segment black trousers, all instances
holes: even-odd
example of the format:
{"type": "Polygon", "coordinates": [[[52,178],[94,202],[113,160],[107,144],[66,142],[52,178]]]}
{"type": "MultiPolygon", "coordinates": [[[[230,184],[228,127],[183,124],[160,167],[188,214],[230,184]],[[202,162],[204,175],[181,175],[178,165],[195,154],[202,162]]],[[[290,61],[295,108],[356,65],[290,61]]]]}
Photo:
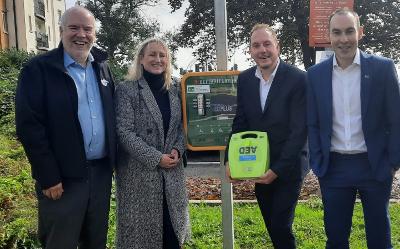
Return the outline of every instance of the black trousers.
{"type": "Polygon", "coordinates": [[[171,221],[168,208],[165,191],[165,183],[163,179],[163,189],[164,187],[163,196],[163,249],[180,249],[179,243],[171,221]]]}
{"type": "Polygon", "coordinates": [[[255,194],[267,229],[275,249],[292,249],[296,248],[295,238],[292,231],[292,226],[294,218],[294,214],[302,183],[302,181],[300,180],[284,182],[277,178],[272,184],[255,184],[255,194]]]}
{"type": "Polygon", "coordinates": [[[88,161],[87,165],[88,173],[88,180],[63,180],[63,187],[64,191],[61,198],[57,200],[52,200],[44,196],[40,187],[36,183],[36,189],[38,201],[38,214],[39,218],[38,227],[38,235],[43,248],[48,249],[75,249],[78,247],[81,249],[101,249],[106,247],[108,224],[108,218],[110,202],[110,197],[112,181],[112,172],[107,159],[88,161]]]}

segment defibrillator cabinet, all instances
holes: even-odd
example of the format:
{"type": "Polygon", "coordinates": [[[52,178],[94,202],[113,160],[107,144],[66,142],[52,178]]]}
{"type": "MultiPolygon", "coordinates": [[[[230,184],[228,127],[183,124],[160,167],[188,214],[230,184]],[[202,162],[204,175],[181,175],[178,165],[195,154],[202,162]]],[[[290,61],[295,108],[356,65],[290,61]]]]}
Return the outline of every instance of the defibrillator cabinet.
{"type": "Polygon", "coordinates": [[[194,151],[217,150],[224,150],[228,140],[231,129],[233,119],[236,113],[237,78],[240,71],[215,71],[211,72],[200,72],[188,73],[183,76],[181,83],[183,112],[183,121],[187,144],[188,149],[194,151]]]}

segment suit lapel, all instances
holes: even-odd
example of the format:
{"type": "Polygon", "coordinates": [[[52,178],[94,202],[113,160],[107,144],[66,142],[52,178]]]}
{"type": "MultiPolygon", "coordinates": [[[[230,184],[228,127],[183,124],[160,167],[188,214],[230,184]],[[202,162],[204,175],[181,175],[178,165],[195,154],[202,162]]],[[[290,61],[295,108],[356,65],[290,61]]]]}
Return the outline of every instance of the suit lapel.
{"type": "Polygon", "coordinates": [[[368,102],[370,98],[371,77],[370,72],[371,68],[369,64],[368,56],[364,52],[360,52],[361,73],[361,84],[360,88],[361,88],[360,92],[361,104],[361,111],[362,117],[366,117],[365,116],[367,112],[368,102]]]}
{"type": "Polygon", "coordinates": [[[178,91],[175,91],[176,86],[172,85],[170,91],[169,89],[168,93],[170,104],[170,119],[169,128],[167,134],[166,141],[167,139],[166,144],[169,142],[168,139],[168,138],[173,137],[171,133],[175,130],[171,127],[175,127],[176,125],[175,123],[177,122],[176,118],[179,117],[181,117],[181,115],[177,113],[180,109],[179,102],[179,98],[177,92],[178,91]]]}
{"type": "MultiPolygon", "coordinates": [[[[43,56],[49,57],[49,62],[51,62],[47,64],[53,67],[57,70],[67,75],[68,75],[67,79],[64,81],[68,90],[68,94],[71,100],[72,106],[73,109],[76,114],[77,119],[78,119],[77,115],[78,111],[78,96],[76,86],[73,79],[64,65],[64,52],[63,48],[58,48],[58,49],[51,51],[45,55],[43,56]]],[[[58,83],[58,81],[54,81],[54,83],[58,83]]]]}
{"type": "Polygon", "coordinates": [[[327,122],[328,126],[328,130],[331,131],[332,129],[333,102],[332,86],[333,57],[329,58],[327,61],[320,63],[324,63],[318,79],[317,82],[316,87],[318,87],[318,91],[315,91],[320,94],[319,100],[323,102],[321,106],[326,108],[321,112],[321,116],[324,117],[321,122],[327,122]]]}
{"type": "Polygon", "coordinates": [[[287,69],[287,68],[283,61],[281,60],[280,62],[273,81],[269,90],[265,105],[263,114],[265,114],[267,111],[269,107],[276,97],[279,96],[279,90],[281,82],[284,80],[284,76],[287,69]]]}
{"type": "Polygon", "coordinates": [[[163,142],[162,144],[164,144],[164,137],[163,122],[161,113],[153,94],[152,93],[148,84],[143,77],[139,80],[139,89],[142,88],[139,92],[142,96],[145,103],[151,115],[155,121],[160,134],[161,138],[163,142]]]}
{"type": "Polygon", "coordinates": [[[253,97],[248,101],[252,101],[252,107],[253,105],[256,110],[258,115],[259,113],[260,117],[262,115],[262,111],[260,99],[260,81],[255,75],[255,73],[256,67],[254,67],[255,70],[250,74],[251,78],[249,82],[249,86],[250,95],[248,95],[253,97]]]}

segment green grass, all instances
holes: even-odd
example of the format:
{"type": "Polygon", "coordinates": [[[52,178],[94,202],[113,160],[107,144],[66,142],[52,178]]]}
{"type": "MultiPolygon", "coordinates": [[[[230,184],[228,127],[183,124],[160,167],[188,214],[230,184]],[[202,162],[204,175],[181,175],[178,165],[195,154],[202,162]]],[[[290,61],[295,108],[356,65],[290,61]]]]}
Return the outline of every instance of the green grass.
{"type": "MultiPolygon", "coordinates": [[[[191,241],[185,248],[207,249],[216,248],[222,248],[222,238],[221,209],[220,205],[190,204],[190,210],[193,236],[191,241]]],[[[234,204],[234,211],[235,248],[247,249],[268,248],[272,248],[272,244],[266,232],[257,204],[234,204]]],[[[297,205],[294,227],[297,243],[299,249],[313,249],[324,248],[326,239],[324,231],[322,205],[319,199],[312,199],[311,201],[297,205]]],[[[355,208],[353,219],[353,226],[350,241],[352,249],[362,249],[367,248],[366,243],[364,225],[361,205],[357,204],[355,208]]],[[[400,248],[400,204],[391,203],[390,207],[392,226],[392,242],[394,248],[400,248]]]]}

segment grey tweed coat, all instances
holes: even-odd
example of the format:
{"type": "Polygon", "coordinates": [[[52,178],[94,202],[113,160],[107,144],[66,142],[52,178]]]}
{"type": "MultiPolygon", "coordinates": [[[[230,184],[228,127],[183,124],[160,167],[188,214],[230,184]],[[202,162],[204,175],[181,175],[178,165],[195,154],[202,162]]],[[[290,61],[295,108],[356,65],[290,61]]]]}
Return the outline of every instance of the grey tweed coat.
{"type": "Polygon", "coordinates": [[[117,85],[116,96],[116,118],[117,134],[119,142],[118,163],[116,169],[117,211],[117,231],[116,248],[121,249],[161,249],[163,238],[163,177],[165,181],[165,187],[167,203],[174,230],[181,245],[190,238],[190,229],[188,207],[188,198],[185,185],[185,179],[182,162],[172,169],[164,169],[158,165],[163,153],[168,155],[173,148],[177,148],[182,156],[184,149],[184,140],[181,116],[181,106],[178,93],[178,87],[174,84],[169,90],[171,115],[168,133],[164,142],[164,134],[162,116],[155,99],[145,79],[141,78],[137,81],[127,81],[117,85]]]}

